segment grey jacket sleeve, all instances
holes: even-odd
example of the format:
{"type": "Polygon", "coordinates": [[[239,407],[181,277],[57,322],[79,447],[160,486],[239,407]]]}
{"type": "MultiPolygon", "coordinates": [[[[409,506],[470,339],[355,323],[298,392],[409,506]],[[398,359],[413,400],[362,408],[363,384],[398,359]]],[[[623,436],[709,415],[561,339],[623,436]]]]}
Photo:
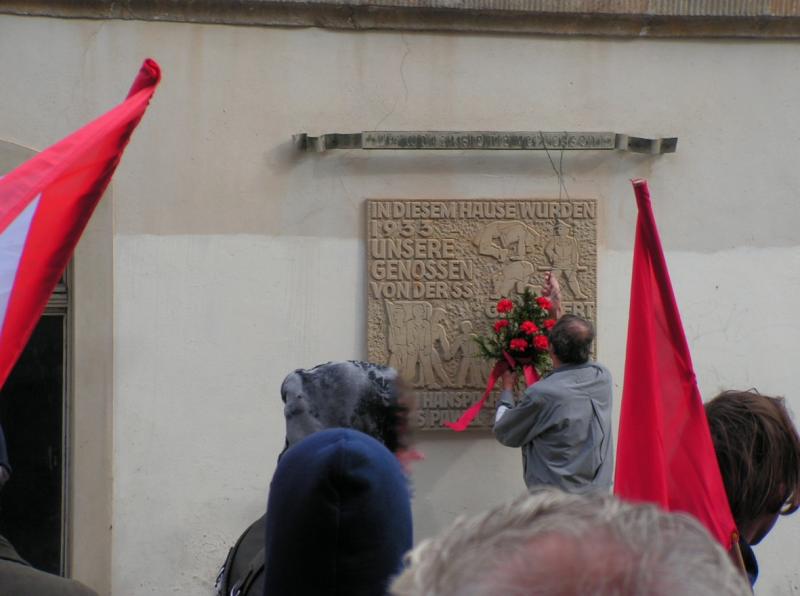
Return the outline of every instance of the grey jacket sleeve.
{"type": "Polygon", "coordinates": [[[501,393],[498,400],[497,405],[498,409],[501,405],[507,408],[514,408],[514,401],[513,392],[507,389],[503,389],[501,393]]]}
{"type": "MultiPolygon", "coordinates": [[[[548,426],[547,422],[551,408],[550,401],[546,395],[540,393],[532,387],[527,390],[525,395],[517,405],[508,409],[496,421],[493,429],[496,438],[501,444],[511,447],[519,447],[531,441],[548,426]]],[[[504,399],[501,395],[501,404],[504,399]]]]}

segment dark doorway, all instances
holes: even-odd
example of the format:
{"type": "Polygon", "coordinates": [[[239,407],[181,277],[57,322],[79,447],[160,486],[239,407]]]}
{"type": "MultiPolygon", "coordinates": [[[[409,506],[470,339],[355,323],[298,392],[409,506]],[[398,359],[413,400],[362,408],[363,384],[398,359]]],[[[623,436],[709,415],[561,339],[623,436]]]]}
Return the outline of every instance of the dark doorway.
{"type": "Polygon", "coordinates": [[[65,390],[64,364],[66,315],[50,314],[42,317],[27,346],[0,394],[0,420],[6,435],[10,463],[13,469],[11,478],[0,495],[0,531],[15,547],[21,556],[35,567],[52,573],[61,574],[64,568],[64,534],[65,390]]]}

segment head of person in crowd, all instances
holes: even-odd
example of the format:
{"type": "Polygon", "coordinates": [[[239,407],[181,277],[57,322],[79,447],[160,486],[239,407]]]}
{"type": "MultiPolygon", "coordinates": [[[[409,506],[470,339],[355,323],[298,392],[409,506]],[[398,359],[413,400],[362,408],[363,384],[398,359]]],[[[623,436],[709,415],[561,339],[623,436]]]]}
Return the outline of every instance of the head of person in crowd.
{"type": "Polygon", "coordinates": [[[410,447],[412,414],[414,407],[414,398],[409,386],[400,378],[396,370],[389,367],[362,361],[327,362],[309,369],[298,369],[289,374],[283,381],[281,389],[286,425],[285,450],[313,433],[329,428],[351,428],[362,432],[379,441],[395,454],[402,456],[412,451],[410,447]]]}
{"type": "Polygon", "coordinates": [[[591,352],[591,348],[595,335],[594,327],[591,322],[576,315],[566,314],[560,318],[549,332],[550,351],[554,366],[573,364],[583,364],[588,362],[591,352]]]}
{"type": "Polygon", "coordinates": [[[741,536],[749,545],[758,544],[773,527],[779,516],[794,513],[800,506],[800,437],[782,398],[761,395],[756,390],[742,391],[724,391],[704,405],[711,434],[731,510],[741,536]]]}
{"type": "Polygon", "coordinates": [[[390,593],[394,596],[624,596],[673,596],[680,593],[698,596],[747,596],[750,592],[749,587],[726,553],[697,521],[685,515],[668,513],[653,505],[636,505],[620,501],[608,495],[572,495],[548,488],[534,491],[530,494],[470,519],[462,518],[442,534],[420,544],[408,555],[407,568],[392,585],[390,593]]]}
{"type": "Polygon", "coordinates": [[[384,596],[390,579],[401,569],[403,556],[412,547],[412,521],[407,480],[396,457],[381,443],[369,436],[350,429],[330,429],[317,432],[289,448],[280,459],[271,483],[266,519],[265,595],[292,594],[323,594],[347,596],[384,596]]]}

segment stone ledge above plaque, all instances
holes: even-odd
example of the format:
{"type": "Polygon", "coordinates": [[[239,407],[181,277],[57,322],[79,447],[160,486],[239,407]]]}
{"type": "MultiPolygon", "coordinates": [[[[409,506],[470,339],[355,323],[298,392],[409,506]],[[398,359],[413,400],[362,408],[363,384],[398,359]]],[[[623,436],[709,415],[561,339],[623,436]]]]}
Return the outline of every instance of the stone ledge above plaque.
{"type": "Polygon", "coordinates": [[[800,8],[794,0],[717,0],[665,1],[619,0],[615,2],[598,2],[594,0],[516,0],[512,3],[505,0],[427,0],[423,2],[416,0],[238,0],[234,2],[183,0],[128,0],[119,3],[112,0],[3,0],[0,4],[0,14],[53,17],[201,23],[256,26],[309,27],[363,31],[378,29],[438,32],[447,31],[577,36],[700,38],[734,37],[779,39],[800,37],[800,8]]]}
{"type": "Polygon", "coordinates": [[[643,154],[657,155],[676,152],[678,139],[674,137],[661,137],[651,138],[611,132],[477,131],[365,131],[358,133],[329,133],[316,136],[300,133],[293,135],[293,143],[299,151],[322,153],[329,150],[342,149],[384,150],[395,151],[411,150],[442,151],[486,150],[497,151],[582,151],[597,150],[604,151],[617,150],[643,154]]]}
{"type": "MultiPolygon", "coordinates": [[[[488,332],[497,315],[495,306],[499,298],[521,293],[527,286],[539,293],[546,271],[557,275],[562,289],[564,310],[596,321],[597,205],[594,199],[486,199],[466,200],[367,200],[367,225],[368,359],[393,366],[416,390],[418,405],[417,428],[437,429],[454,420],[483,394],[491,364],[480,357],[474,335],[488,332]]],[[[471,428],[491,428],[495,395],[471,428]]]]}

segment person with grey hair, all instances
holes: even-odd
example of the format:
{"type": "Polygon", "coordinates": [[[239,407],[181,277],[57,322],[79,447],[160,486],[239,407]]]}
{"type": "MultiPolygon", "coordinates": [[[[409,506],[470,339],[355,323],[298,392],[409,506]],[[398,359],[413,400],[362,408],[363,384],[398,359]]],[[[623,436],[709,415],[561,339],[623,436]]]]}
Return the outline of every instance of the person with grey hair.
{"type": "Polygon", "coordinates": [[[544,488],[472,518],[461,518],[439,536],[424,541],[407,556],[407,569],[392,583],[391,596],[599,596],[747,596],[751,594],[748,584],[726,553],[697,521],[685,514],[668,513],[654,505],[626,503],[608,495],[573,495],[551,488],[544,488]]]}
{"type": "MultiPolygon", "coordinates": [[[[541,485],[555,486],[569,492],[609,491],[612,482],[613,460],[611,425],[612,399],[612,381],[610,371],[598,362],[590,361],[591,347],[594,337],[594,328],[591,322],[575,315],[562,315],[549,334],[549,350],[553,365],[552,373],[529,387],[516,405],[513,391],[517,380],[508,370],[503,377],[503,389],[498,402],[494,427],[494,433],[498,441],[505,446],[522,448],[524,481],[529,489],[541,485]]],[[[550,297],[554,313],[560,312],[560,292],[556,278],[548,273],[542,294],[550,297]]]]}

